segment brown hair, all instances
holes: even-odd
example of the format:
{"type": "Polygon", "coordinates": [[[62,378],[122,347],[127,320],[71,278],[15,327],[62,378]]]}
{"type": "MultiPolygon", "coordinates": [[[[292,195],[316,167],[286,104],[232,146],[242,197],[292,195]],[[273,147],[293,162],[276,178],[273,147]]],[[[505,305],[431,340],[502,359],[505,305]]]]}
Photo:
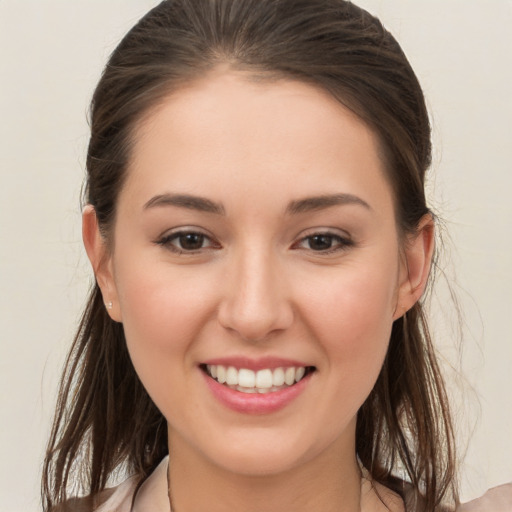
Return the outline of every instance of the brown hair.
{"type": "MultiPolygon", "coordinates": [[[[116,211],[116,202],[130,157],[133,132],[140,119],[172,91],[221,64],[271,78],[293,78],[324,88],[365,121],[379,137],[388,176],[394,192],[397,223],[401,234],[415,233],[421,218],[428,212],[424,192],[424,177],[431,160],[430,126],[422,90],[400,46],[375,17],[345,0],[165,0],[155,7],[126,35],[111,56],[93,96],[91,111],[91,135],[87,158],[86,201],[95,207],[100,227],[108,242],[116,211]]],[[[65,502],[70,484],[78,484],[78,491],[94,496],[103,489],[116,469],[122,467],[144,479],[167,453],[166,421],[143,388],[128,355],[122,325],[112,321],[106,312],[99,288],[95,283],[69,355],[61,385],[54,424],[43,471],[43,496],[45,511],[65,502]]],[[[375,480],[405,495],[403,480],[407,481],[416,506],[432,512],[446,499],[456,500],[453,432],[444,386],[420,302],[393,325],[388,354],[375,387],[358,413],[356,444],[357,455],[375,480]]]]}

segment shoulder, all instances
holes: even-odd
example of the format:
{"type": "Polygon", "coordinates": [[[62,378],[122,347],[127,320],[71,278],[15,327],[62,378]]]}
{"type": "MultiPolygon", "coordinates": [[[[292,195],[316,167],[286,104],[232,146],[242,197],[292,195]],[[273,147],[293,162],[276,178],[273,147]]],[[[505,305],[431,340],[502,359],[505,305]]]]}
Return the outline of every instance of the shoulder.
{"type": "Polygon", "coordinates": [[[168,457],[165,457],[158,465],[152,473],[142,482],[135,476],[127,480],[117,487],[109,490],[110,494],[102,503],[94,509],[94,512],[132,512],[153,512],[156,510],[167,510],[169,505],[168,499],[167,476],[167,471],[168,457]],[[133,499],[136,494],[136,500],[133,499]]]}
{"type": "Polygon", "coordinates": [[[113,489],[108,489],[107,493],[103,498],[100,505],[93,512],[130,512],[134,493],[137,486],[137,478],[132,477],[113,489]]]}
{"type": "Polygon", "coordinates": [[[512,512],[512,482],[496,487],[489,490],[480,498],[476,499],[464,504],[457,508],[456,512],[512,512]]]}
{"type": "Polygon", "coordinates": [[[131,512],[132,497],[136,488],[136,478],[132,477],[116,487],[106,489],[93,498],[89,497],[77,498],[73,498],[52,510],[52,512],[131,512]]]}
{"type": "Polygon", "coordinates": [[[116,487],[106,489],[92,499],[91,496],[71,499],[64,504],[52,510],[52,512],[132,512],[152,512],[156,510],[164,510],[168,509],[167,484],[167,474],[168,456],[166,456],[149,476],[142,483],[139,476],[132,476],[116,487]],[[136,494],[136,504],[133,502],[136,494]]]}
{"type": "Polygon", "coordinates": [[[100,494],[94,497],[89,496],[78,498],[72,498],[50,510],[52,512],[130,512],[131,508],[132,500],[133,495],[137,486],[137,481],[135,477],[131,477],[116,487],[103,490],[100,494]]]}
{"type": "MultiPolygon", "coordinates": [[[[454,512],[512,512],[512,482],[493,488],[489,490],[481,497],[460,505],[456,507],[454,512]]],[[[404,496],[405,508],[407,512],[414,512],[422,510],[425,505],[421,497],[419,497],[410,484],[404,483],[404,496]]],[[[436,512],[448,512],[453,511],[453,507],[449,506],[443,507],[436,512]]]]}

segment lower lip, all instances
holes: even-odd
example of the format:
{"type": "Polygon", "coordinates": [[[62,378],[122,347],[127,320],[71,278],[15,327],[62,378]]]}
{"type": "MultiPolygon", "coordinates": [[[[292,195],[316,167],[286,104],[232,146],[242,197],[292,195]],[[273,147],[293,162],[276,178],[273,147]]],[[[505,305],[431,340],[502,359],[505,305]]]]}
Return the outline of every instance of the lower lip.
{"type": "Polygon", "coordinates": [[[210,390],[217,400],[230,409],[240,413],[258,415],[269,414],[284,408],[302,393],[308,384],[311,376],[310,373],[297,383],[291,386],[278,391],[263,394],[257,393],[244,393],[230,388],[224,385],[219,383],[202,371],[201,372],[210,390]]]}

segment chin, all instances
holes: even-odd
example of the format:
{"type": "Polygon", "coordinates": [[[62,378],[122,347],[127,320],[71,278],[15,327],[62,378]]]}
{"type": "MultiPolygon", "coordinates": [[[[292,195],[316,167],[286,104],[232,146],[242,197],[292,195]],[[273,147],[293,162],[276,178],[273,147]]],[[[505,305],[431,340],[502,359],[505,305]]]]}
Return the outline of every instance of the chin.
{"type": "Polygon", "coordinates": [[[214,461],[219,467],[227,472],[247,477],[255,477],[274,476],[288,472],[301,465],[303,459],[298,459],[296,454],[283,453],[282,451],[277,452],[274,450],[259,450],[259,453],[247,453],[244,451],[237,451],[225,455],[221,463],[217,460],[214,461]]]}
{"type": "Polygon", "coordinates": [[[263,427],[257,431],[249,432],[245,431],[232,435],[225,439],[214,442],[215,447],[208,455],[213,464],[230,473],[246,476],[260,477],[281,474],[292,471],[296,468],[303,467],[305,463],[329,451],[331,444],[327,439],[320,439],[318,435],[312,436],[302,436],[298,433],[278,431],[274,431],[270,428],[263,427]]]}

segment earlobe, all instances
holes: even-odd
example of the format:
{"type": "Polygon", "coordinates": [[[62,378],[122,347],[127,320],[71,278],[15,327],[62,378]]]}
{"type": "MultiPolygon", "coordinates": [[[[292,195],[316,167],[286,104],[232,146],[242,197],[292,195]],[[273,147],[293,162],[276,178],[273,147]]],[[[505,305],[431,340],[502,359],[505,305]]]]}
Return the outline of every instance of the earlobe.
{"type": "Polygon", "coordinates": [[[433,254],[435,242],[434,241],[435,228],[433,218],[431,214],[426,214],[420,221],[417,232],[409,237],[404,252],[398,293],[397,304],[394,314],[394,319],[399,318],[417,302],[423,294],[428,280],[433,254]]]}
{"type": "Polygon", "coordinates": [[[85,248],[96,278],[97,283],[101,290],[106,309],[111,318],[116,321],[121,322],[118,297],[112,270],[112,261],[105,240],[100,231],[95,210],[92,205],[88,205],[83,209],[82,220],[82,235],[85,248]]]}

